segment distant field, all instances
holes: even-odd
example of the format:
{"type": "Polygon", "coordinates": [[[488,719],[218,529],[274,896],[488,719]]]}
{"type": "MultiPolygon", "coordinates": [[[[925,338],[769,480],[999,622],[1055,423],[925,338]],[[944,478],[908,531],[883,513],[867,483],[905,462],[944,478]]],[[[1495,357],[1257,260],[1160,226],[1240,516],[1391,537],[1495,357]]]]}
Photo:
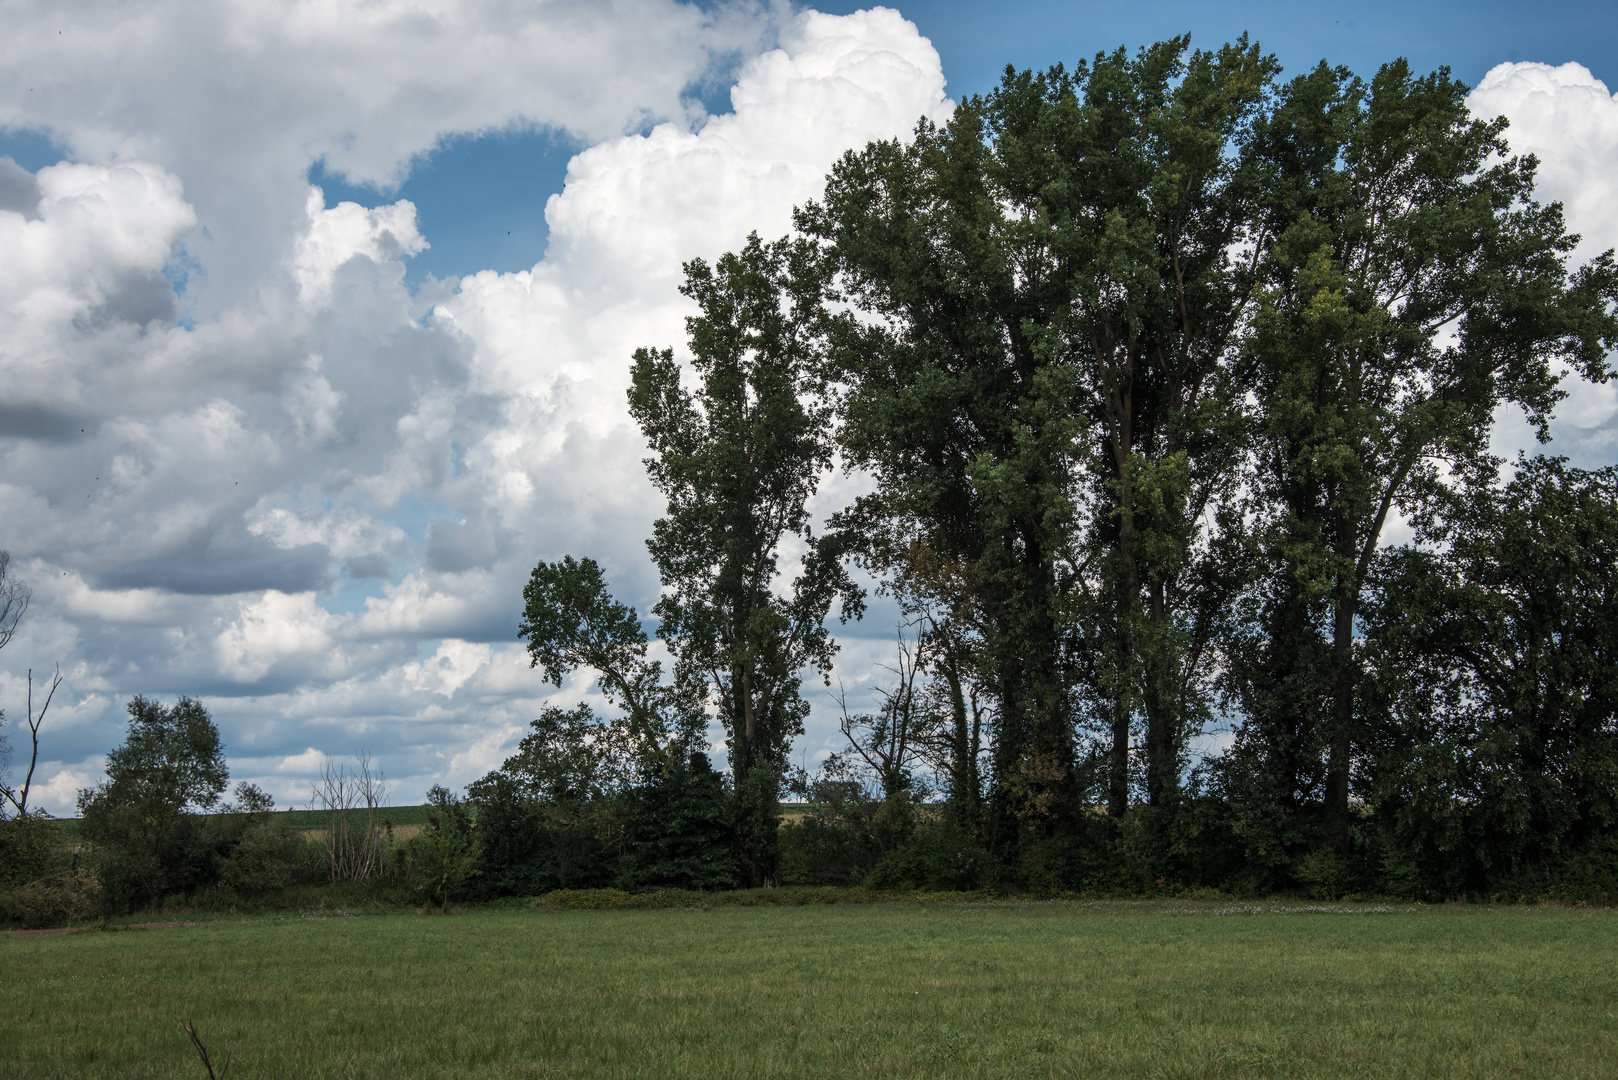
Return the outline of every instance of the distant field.
{"type": "MultiPolygon", "coordinates": [[[[284,821],[294,829],[303,830],[318,829],[327,826],[332,812],[321,810],[293,809],[278,809],[272,812],[276,820],[284,821]]],[[[378,816],[396,826],[424,826],[427,822],[427,813],[430,807],[426,805],[384,807],[378,816]]],[[[77,819],[59,819],[56,824],[67,838],[77,837],[79,823],[77,819]]]]}
{"type": "Polygon", "coordinates": [[[0,940],[8,997],[0,1053],[8,1077],[202,1077],[177,1023],[194,1018],[217,1058],[232,1054],[232,1077],[806,1077],[1618,1077],[1618,914],[1558,909],[1251,904],[1054,902],[620,911],[480,910],[459,916],[296,920],[0,940]]]}

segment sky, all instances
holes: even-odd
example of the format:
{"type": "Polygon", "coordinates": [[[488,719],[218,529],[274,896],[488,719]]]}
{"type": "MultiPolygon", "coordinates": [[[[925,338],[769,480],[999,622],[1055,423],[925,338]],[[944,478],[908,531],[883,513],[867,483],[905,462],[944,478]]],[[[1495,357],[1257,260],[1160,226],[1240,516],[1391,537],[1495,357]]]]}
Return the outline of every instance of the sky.
{"type": "MultiPolygon", "coordinates": [[[[1370,3],[1342,9],[1274,3],[920,3],[896,9],[658,0],[148,0],[10,1],[0,45],[0,545],[35,596],[18,634],[0,654],[0,701],[15,740],[29,669],[65,677],[45,728],[35,798],[64,815],[123,735],[128,697],[201,697],[221,728],[233,779],[257,782],[285,805],[304,805],[321,765],[365,752],[386,772],[396,802],[416,802],[431,783],[461,786],[501,763],[541,707],[589,698],[589,675],[549,687],[514,640],[523,583],[536,561],[568,553],[600,559],[618,596],[646,612],[658,589],[643,543],[661,506],[639,463],[646,450],[623,407],[630,352],[641,345],[680,347],[688,303],[677,294],[681,261],[736,248],[750,230],[779,236],[841,151],[948,116],[956,99],[991,89],[1006,64],[1038,68],[1185,32],[1210,47],[1248,31],[1295,73],[1325,58],[1365,73],[1402,54],[1420,71],[1446,65],[1471,85],[1474,112],[1510,118],[1512,145],[1542,158],[1542,193],[1565,202],[1584,257],[1618,243],[1618,21],[1593,4],[1370,3]]],[[[1554,449],[1587,466],[1618,461],[1618,400],[1611,387],[1576,384],[1556,416],[1554,449]]],[[[839,677],[856,705],[880,682],[894,615],[879,605],[863,623],[840,628],[839,677]]],[[[832,700],[819,688],[800,761],[837,748],[832,700]]],[[[1495,443],[1504,453],[1532,445],[1519,416],[1500,414],[1495,443]]],[[[857,481],[832,478],[816,501],[828,513],[857,481]]]]}

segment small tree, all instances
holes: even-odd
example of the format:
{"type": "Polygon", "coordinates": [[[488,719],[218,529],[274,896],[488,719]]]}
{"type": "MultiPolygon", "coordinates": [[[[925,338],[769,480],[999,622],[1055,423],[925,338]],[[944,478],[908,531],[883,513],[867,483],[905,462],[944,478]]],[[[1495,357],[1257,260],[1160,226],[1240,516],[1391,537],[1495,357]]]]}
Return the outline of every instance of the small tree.
{"type": "Polygon", "coordinates": [[[442,911],[447,910],[448,900],[460,891],[475,871],[478,853],[473,835],[473,825],[465,802],[445,788],[436,785],[428,792],[428,822],[424,830],[409,842],[407,857],[418,892],[425,898],[437,903],[442,911]]]}
{"type": "Polygon", "coordinates": [[[0,712],[0,799],[0,817],[4,817],[5,803],[9,803],[20,821],[29,817],[28,806],[32,780],[37,766],[39,751],[39,733],[55,693],[63,681],[59,671],[53,677],[45,693],[43,703],[35,712],[31,668],[28,673],[27,722],[30,739],[30,758],[22,786],[14,790],[5,780],[5,774],[9,770],[11,749],[3,733],[4,716],[0,712]]]}
{"type": "Polygon", "coordinates": [[[104,782],[79,794],[82,836],[99,846],[104,902],[114,908],[125,908],[205,884],[211,859],[197,814],[215,807],[228,782],[228,772],[218,731],[201,702],[183,695],[173,707],[138,695],[127,704],[131,727],[124,744],[109,753],[104,782]]]}
{"type": "Polygon", "coordinates": [[[326,825],[321,837],[331,881],[361,881],[380,873],[384,864],[382,811],[387,792],[380,769],[373,773],[368,755],[361,752],[356,769],[327,760],[312,800],[327,812],[326,825]]]}

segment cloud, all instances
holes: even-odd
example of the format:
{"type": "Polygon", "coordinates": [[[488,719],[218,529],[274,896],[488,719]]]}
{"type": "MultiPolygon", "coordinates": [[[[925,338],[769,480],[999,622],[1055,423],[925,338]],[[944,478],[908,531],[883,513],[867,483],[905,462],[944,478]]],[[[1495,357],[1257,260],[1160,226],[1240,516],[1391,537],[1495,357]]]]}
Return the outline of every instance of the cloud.
{"type": "Polygon", "coordinates": [[[1,54],[37,100],[0,88],[0,123],[48,128],[81,159],[35,173],[0,165],[0,229],[28,244],[30,262],[0,269],[0,342],[0,542],[36,590],[35,611],[0,661],[6,672],[62,659],[80,703],[57,737],[58,773],[92,777],[121,732],[127,694],[202,694],[223,730],[234,772],[301,800],[320,756],[370,749],[410,799],[432,782],[463,783],[501,758],[541,706],[595,696],[584,674],[561,690],[544,684],[513,642],[522,585],[535,560],[569,551],[601,557],[621,594],[644,608],[657,593],[642,542],[659,505],[639,463],[645,450],[623,407],[629,353],[639,344],[680,345],[688,304],[676,292],[681,261],[737,247],[750,229],[777,235],[841,151],[949,114],[937,54],[898,13],[879,9],[841,18],[740,4],[699,9],[667,3],[270,5],[94,5],[66,12],[60,43],[43,9],[24,7],[1,54]],[[532,270],[407,288],[404,262],[427,246],[410,203],[332,206],[302,178],[316,157],[355,179],[389,182],[440,138],[512,124],[548,124],[593,139],[548,207],[551,250],[532,270]],[[740,52],[730,114],[708,118],[685,93],[740,52]]]}
{"type": "Polygon", "coordinates": [[[1539,157],[1538,188],[1542,197],[1564,203],[1571,228],[1584,236],[1575,258],[1586,259],[1618,243],[1618,99],[1583,64],[1504,63],[1492,68],[1467,99],[1472,112],[1484,116],[1505,115],[1511,123],[1505,134],[1515,154],[1531,153],[1539,157]]]}
{"type": "MultiPolygon", "coordinates": [[[[1474,114],[1485,117],[1504,116],[1511,122],[1505,134],[1514,153],[1535,155],[1540,161],[1536,189],[1540,200],[1562,202],[1570,230],[1582,236],[1572,258],[1575,265],[1618,245],[1618,98],[1582,64],[1504,63],[1492,68],[1466,100],[1474,114]]],[[[1563,382],[1568,395],[1557,410],[1550,452],[1568,455],[1578,466],[1610,465],[1618,438],[1618,397],[1611,383],[1596,386],[1574,376],[1563,382]]],[[[1544,452],[1518,411],[1510,408],[1498,414],[1494,442],[1496,453],[1544,452]]]]}
{"type": "MultiPolygon", "coordinates": [[[[922,116],[943,120],[951,111],[936,53],[896,11],[878,9],[840,18],[807,12],[784,36],[784,46],[746,64],[731,95],[736,112],[713,118],[695,132],[672,125],[598,144],[577,156],[569,166],[567,187],[546,208],[552,243],[546,259],[528,272],[473,274],[434,310],[435,319],[462,332],[471,347],[470,384],[501,401],[507,420],[468,451],[468,462],[507,517],[520,512],[537,526],[522,535],[566,539],[606,553],[610,571],[641,574],[631,585],[641,596],[652,595],[640,547],[658,503],[639,463],[643,444],[623,409],[630,353],[639,345],[681,345],[690,304],[677,294],[681,262],[738,247],[752,229],[769,236],[788,231],[792,207],[818,195],[827,169],[844,150],[875,138],[904,137],[922,116]]],[[[562,554],[554,542],[528,553],[562,554]]]]}
{"type": "Polygon", "coordinates": [[[330,304],[332,283],[338,268],[360,256],[376,264],[416,255],[429,246],[417,230],[415,205],[406,200],[369,210],[349,201],[327,210],[321,188],[311,186],[306,209],[309,224],[297,244],[292,271],[302,302],[317,309],[330,304]]]}
{"type": "Polygon", "coordinates": [[[7,5],[7,31],[0,43],[0,126],[47,131],[82,160],[150,160],[184,176],[210,233],[191,244],[192,254],[210,270],[193,300],[212,312],[256,288],[262,263],[285,254],[302,210],[304,172],[317,159],[356,182],[386,185],[404,177],[414,159],[452,135],[538,126],[594,141],[661,120],[701,114],[691,93],[718,75],[737,53],[751,53],[772,38],[787,9],[739,0],[700,6],[664,0],[563,0],[526,4],[487,0],[160,0],[133,5],[111,0],[63,4],[35,1],[7,5]]]}
{"type": "Polygon", "coordinates": [[[167,334],[178,309],[175,294],[162,274],[178,241],[197,224],[196,212],[184,199],[180,178],[143,161],[107,166],[62,163],[30,175],[7,160],[13,190],[20,190],[19,176],[31,182],[36,201],[0,210],[0,311],[0,354],[7,359],[0,371],[0,394],[19,424],[29,409],[61,413],[82,410],[94,384],[110,384],[113,392],[132,392],[131,383],[154,373],[136,357],[152,358],[162,352],[141,341],[149,332],[159,339],[167,334]]]}

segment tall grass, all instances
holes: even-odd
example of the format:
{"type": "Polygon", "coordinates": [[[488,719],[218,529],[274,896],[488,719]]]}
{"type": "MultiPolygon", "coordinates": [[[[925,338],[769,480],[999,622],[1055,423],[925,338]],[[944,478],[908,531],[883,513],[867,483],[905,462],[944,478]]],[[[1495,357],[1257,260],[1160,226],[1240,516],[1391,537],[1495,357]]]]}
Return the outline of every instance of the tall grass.
{"type": "Polygon", "coordinates": [[[201,1069],[178,1021],[193,1020],[217,1060],[230,1053],[238,1077],[1025,1077],[1610,1077],[1618,1074],[1618,921],[1611,912],[1537,908],[1437,908],[1168,902],[702,908],[644,911],[478,911],[460,916],[281,921],[0,940],[9,1004],[0,1035],[0,1068],[7,1076],[187,1077],[201,1069]]]}

